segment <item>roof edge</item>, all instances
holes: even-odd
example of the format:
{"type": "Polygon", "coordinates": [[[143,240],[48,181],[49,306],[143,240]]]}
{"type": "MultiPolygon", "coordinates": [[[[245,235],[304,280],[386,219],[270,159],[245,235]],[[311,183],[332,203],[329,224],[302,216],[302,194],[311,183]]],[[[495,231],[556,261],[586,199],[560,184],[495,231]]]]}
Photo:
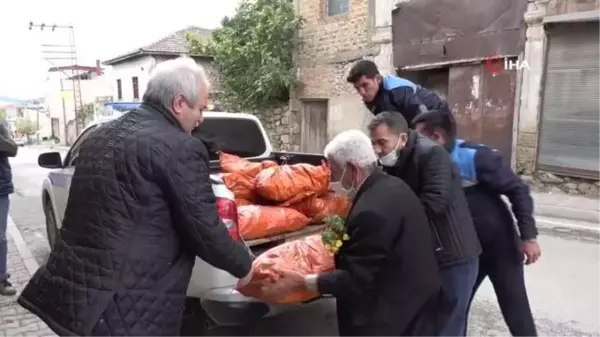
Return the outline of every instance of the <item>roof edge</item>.
{"type": "MultiPolygon", "coordinates": [[[[186,53],[172,52],[149,51],[141,48],[136,51],[113,58],[102,62],[102,64],[107,65],[115,65],[126,61],[132,58],[146,55],[149,56],[179,56],[186,53]]],[[[213,59],[213,57],[208,55],[194,54],[186,54],[191,57],[202,58],[213,59]]]]}

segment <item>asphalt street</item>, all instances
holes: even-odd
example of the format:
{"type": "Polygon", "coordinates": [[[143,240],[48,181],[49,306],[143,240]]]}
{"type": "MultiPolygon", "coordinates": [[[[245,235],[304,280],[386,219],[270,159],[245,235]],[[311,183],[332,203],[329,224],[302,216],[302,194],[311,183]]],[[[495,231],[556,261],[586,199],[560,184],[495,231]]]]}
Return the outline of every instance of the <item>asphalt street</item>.
{"type": "MultiPolygon", "coordinates": [[[[579,230],[586,225],[561,219],[540,218],[539,223],[541,235],[538,239],[542,249],[542,259],[534,265],[526,267],[526,282],[538,329],[539,335],[582,336],[600,336],[599,314],[600,254],[598,235],[586,230],[579,230]]],[[[48,149],[30,148],[21,148],[17,157],[11,160],[16,191],[11,200],[10,214],[21,234],[27,246],[39,264],[43,263],[49,254],[44,218],[41,202],[41,184],[48,171],[37,166],[37,155],[48,149]]],[[[334,302],[330,300],[319,302],[239,330],[245,335],[336,335],[334,302]]],[[[509,335],[496,303],[494,292],[490,283],[486,281],[478,293],[471,312],[469,327],[469,336],[486,336],[509,335]]]]}

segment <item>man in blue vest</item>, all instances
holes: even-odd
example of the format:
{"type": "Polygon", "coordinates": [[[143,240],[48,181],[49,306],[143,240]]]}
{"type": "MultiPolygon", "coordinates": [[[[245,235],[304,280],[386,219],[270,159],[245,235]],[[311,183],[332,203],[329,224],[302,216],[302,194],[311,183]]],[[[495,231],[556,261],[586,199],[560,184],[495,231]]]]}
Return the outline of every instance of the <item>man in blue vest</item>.
{"type": "Polygon", "coordinates": [[[351,69],[347,78],[348,83],[352,83],[364,101],[367,108],[375,115],[379,114],[383,111],[393,111],[401,113],[406,121],[410,124],[413,119],[420,113],[430,110],[439,110],[447,107],[447,102],[435,93],[408,80],[400,77],[388,75],[384,76],[380,74],[378,68],[374,62],[367,60],[360,60],[351,69]]]}
{"type": "Polygon", "coordinates": [[[512,335],[517,336],[536,336],[537,334],[528,299],[524,279],[524,270],[523,263],[528,264],[535,263],[541,255],[540,247],[536,241],[537,231],[533,214],[533,201],[528,187],[503,159],[501,153],[484,145],[470,143],[455,137],[455,121],[451,113],[447,111],[432,111],[418,116],[414,121],[415,129],[444,147],[450,152],[452,160],[458,167],[468,204],[483,251],[480,257],[479,271],[473,295],[486,276],[490,278],[497,296],[501,311],[512,335]],[[517,220],[518,234],[514,225],[513,217],[501,195],[508,197],[512,207],[512,212],[517,220]]]}

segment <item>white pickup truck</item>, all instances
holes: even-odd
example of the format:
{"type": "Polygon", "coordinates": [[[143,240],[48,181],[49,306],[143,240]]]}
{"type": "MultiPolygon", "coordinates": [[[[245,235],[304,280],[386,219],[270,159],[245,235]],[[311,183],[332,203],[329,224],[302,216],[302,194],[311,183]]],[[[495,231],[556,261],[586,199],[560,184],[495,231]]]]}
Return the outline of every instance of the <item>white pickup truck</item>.
{"type": "MultiPolygon", "coordinates": [[[[232,235],[239,238],[237,224],[237,209],[233,194],[224,184],[220,176],[220,167],[216,149],[246,158],[252,161],[274,160],[281,164],[309,163],[319,165],[323,157],[319,155],[281,152],[273,151],[265,131],[258,118],[250,114],[218,112],[204,112],[204,121],[200,126],[197,134],[210,138],[209,150],[212,187],[217,199],[217,205],[220,216],[232,235]]],[[[182,333],[192,335],[211,334],[210,329],[219,326],[237,326],[279,313],[297,305],[272,305],[242,295],[234,289],[238,280],[227,272],[213,267],[197,257],[187,292],[188,300],[182,333]]],[[[42,203],[46,219],[47,235],[51,248],[59,236],[59,229],[63,220],[72,176],[74,172],[79,149],[83,141],[94,130],[116,117],[110,117],[93,122],[82,131],[63,159],[59,152],[49,152],[41,154],[38,159],[38,164],[42,167],[52,169],[44,180],[42,191],[42,203]]],[[[323,226],[311,226],[300,231],[246,242],[248,246],[256,256],[268,249],[287,241],[319,232],[323,226]]]]}

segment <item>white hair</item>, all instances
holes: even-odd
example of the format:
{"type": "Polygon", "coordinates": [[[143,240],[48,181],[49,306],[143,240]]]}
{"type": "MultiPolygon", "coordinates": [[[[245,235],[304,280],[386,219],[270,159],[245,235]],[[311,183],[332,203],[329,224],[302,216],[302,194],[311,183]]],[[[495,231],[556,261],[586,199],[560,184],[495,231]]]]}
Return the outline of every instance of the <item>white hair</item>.
{"type": "Polygon", "coordinates": [[[209,87],[209,83],[204,70],[202,66],[198,65],[192,58],[186,56],[182,56],[175,59],[165,61],[158,64],[151,72],[145,93],[143,97],[143,101],[155,101],[160,103],[165,107],[170,108],[174,98],[179,94],[183,95],[190,104],[195,105],[200,101],[200,90],[199,86],[203,86],[207,91],[209,87]]]}
{"type": "Polygon", "coordinates": [[[372,170],[376,165],[377,157],[374,151],[369,137],[361,131],[356,129],[344,131],[335,136],[327,145],[324,150],[324,154],[327,159],[336,163],[340,168],[345,167],[347,163],[351,163],[365,170],[372,170]]]}

